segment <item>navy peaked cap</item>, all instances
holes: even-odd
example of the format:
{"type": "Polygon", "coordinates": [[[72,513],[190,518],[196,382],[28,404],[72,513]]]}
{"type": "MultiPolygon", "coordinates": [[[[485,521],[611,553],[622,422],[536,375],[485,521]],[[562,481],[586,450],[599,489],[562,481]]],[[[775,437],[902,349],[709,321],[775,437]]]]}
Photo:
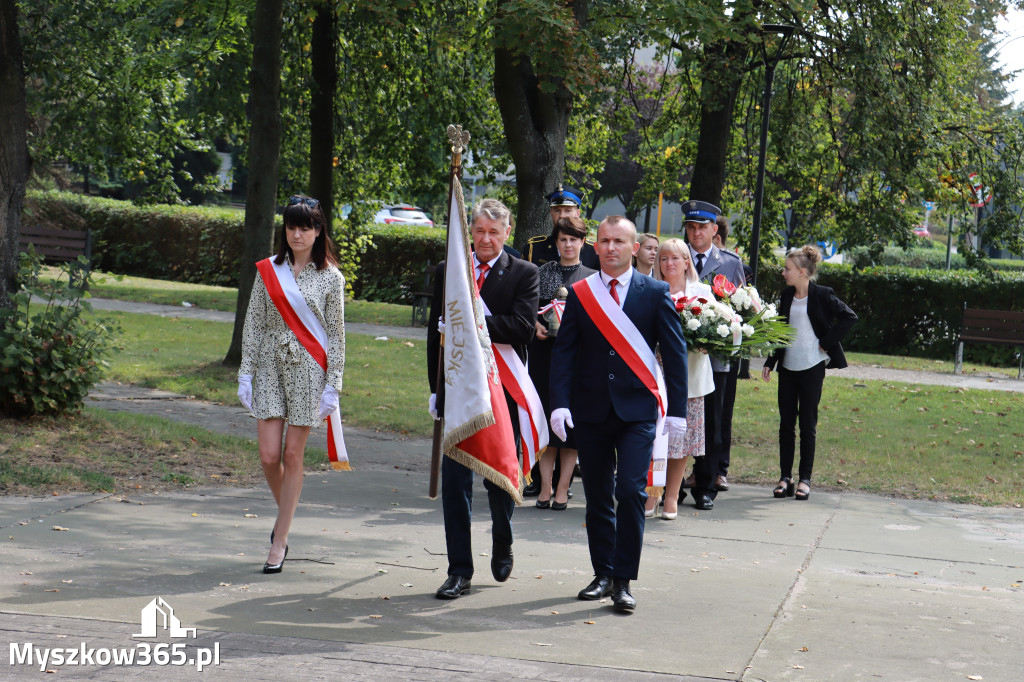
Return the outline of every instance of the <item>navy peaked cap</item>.
{"type": "Polygon", "coordinates": [[[682,208],[684,212],[684,222],[692,222],[701,224],[715,222],[721,211],[718,207],[710,203],[702,201],[691,200],[683,203],[682,208]]]}
{"type": "Polygon", "coordinates": [[[545,197],[548,201],[550,207],[573,205],[578,207],[582,205],[583,197],[583,192],[575,188],[560,184],[556,190],[545,197]]]}

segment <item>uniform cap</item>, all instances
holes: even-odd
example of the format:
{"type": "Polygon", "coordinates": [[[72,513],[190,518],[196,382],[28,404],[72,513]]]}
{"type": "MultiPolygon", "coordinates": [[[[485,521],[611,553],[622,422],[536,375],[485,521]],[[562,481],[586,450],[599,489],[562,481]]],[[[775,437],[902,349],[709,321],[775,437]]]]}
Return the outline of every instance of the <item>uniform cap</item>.
{"type": "Polygon", "coordinates": [[[563,206],[575,206],[580,207],[582,204],[583,192],[575,188],[559,184],[557,189],[553,192],[545,197],[548,201],[550,207],[563,206]]]}
{"type": "Polygon", "coordinates": [[[692,222],[702,224],[715,222],[716,218],[721,214],[721,210],[716,206],[710,203],[701,201],[691,200],[683,203],[682,208],[684,212],[684,222],[692,222]]]}

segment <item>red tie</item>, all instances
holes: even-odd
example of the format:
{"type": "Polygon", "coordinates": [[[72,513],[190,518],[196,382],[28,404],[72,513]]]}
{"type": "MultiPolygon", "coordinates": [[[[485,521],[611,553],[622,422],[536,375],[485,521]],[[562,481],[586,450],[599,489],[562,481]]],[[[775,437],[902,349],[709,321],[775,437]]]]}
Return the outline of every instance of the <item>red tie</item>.
{"type": "Polygon", "coordinates": [[[617,279],[613,279],[609,281],[610,290],[610,294],[616,304],[621,306],[620,300],[616,290],[616,287],[619,283],[617,279]]]}
{"type": "Polygon", "coordinates": [[[478,267],[480,271],[476,281],[476,286],[478,293],[482,287],[486,277],[486,274],[491,267],[485,263],[481,263],[478,267]]]}

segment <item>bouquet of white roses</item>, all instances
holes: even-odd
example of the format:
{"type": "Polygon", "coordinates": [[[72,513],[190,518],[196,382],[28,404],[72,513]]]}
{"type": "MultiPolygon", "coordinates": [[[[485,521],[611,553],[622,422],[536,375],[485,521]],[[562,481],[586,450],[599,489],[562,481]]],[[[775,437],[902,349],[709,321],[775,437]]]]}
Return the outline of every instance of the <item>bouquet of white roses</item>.
{"type": "Polygon", "coordinates": [[[775,306],[771,304],[764,305],[757,290],[752,286],[735,287],[721,274],[714,278],[712,290],[720,298],[720,302],[730,307],[740,319],[742,323],[743,339],[735,354],[741,357],[766,356],[775,349],[790,346],[795,338],[795,329],[779,318],[775,306]]]}
{"type": "Polygon", "coordinates": [[[731,355],[741,348],[745,330],[753,334],[753,328],[745,329],[741,319],[728,304],[716,300],[712,297],[698,296],[688,298],[681,296],[676,298],[675,305],[681,319],[684,337],[689,347],[703,350],[713,355],[731,355]]]}

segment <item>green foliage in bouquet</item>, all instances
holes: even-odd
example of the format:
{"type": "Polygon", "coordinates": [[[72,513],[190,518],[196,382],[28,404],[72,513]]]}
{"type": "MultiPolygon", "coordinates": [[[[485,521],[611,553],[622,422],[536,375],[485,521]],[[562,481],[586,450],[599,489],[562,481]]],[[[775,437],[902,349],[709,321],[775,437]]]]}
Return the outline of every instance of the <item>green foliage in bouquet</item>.
{"type": "Polygon", "coordinates": [[[83,314],[92,308],[82,299],[87,293],[90,282],[87,262],[82,256],[79,262],[66,265],[56,282],[40,284],[41,261],[32,248],[23,256],[19,274],[20,291],[14,296],[15,308],[0,311],[0,413],[10,416],[53,415],[79,410],[90,387],[100,379],[112,346],[113,335],[120,330],[114,322],[86,320],[83,314]],[[46,307],[31,306],[33,296],[39,297],[46,307]]]}
{"type": "Polygon", "coordinates": [[[712,290],[717,300],[700,297],[678,300],[675,305],[680,314],[685,336],[688,344],[718,356],[731,356],[739,358],[762,357],[779,348],[790,346],[795,338],[795,329],[780,318],[774,305],[764,305],[756,289],[751,286],[736,287],[719,274],[714,280],[712,290]]]}

